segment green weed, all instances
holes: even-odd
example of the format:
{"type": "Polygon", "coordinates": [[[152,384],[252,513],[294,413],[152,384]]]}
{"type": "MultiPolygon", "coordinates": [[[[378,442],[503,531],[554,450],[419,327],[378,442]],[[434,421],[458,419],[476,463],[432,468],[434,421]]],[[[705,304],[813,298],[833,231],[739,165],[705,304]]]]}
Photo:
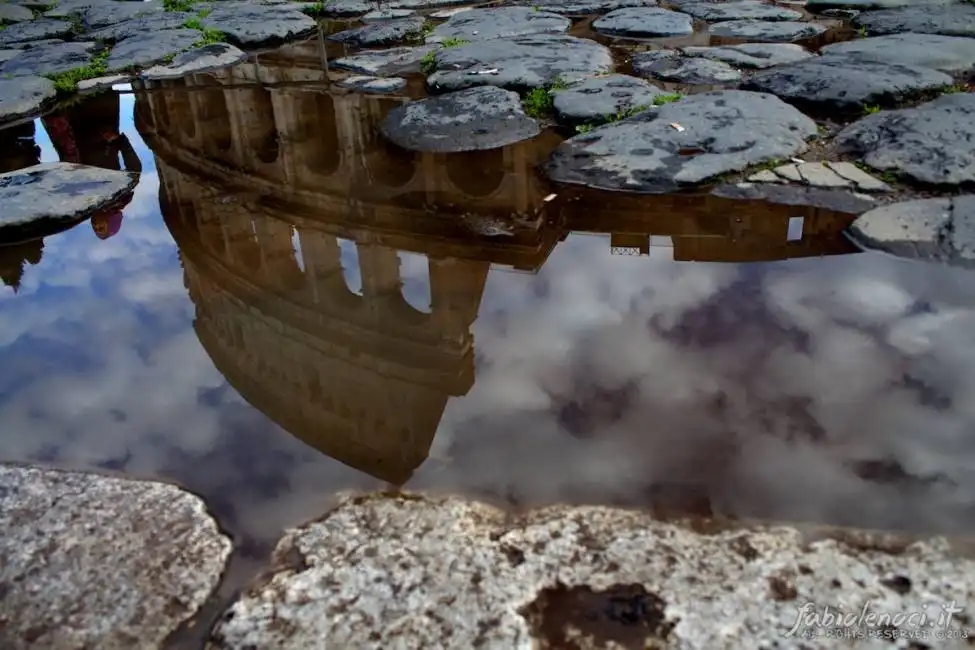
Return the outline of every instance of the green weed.
{"type": "Polygon", "coordinates": [[[877,105],[868,105],[864,107],[864,114],[869,115],[877,113],[881,111],[881,107],[877,105]]]}
{"type": "Polygon", "coordinates": [[[306,5],[300,10],[307,15],[314,17],[326,15],[328,3],[320,1],[312,5],[306,5]]]}
{"type": "Polygon", "coordinates": [[[580,124],[575,127],[576,133],[581,134],[589,133],[591,131],[596,127],[592,124],[580,124]]]}
{"type": "Polygon", "coordinates": [[[674,93],[674,94],[659,95],[654,97],[653,104],[655,106],[660,106],[669,103],[675,102],[683,98],[681,94],[674,93]]]}
{"type": "Polygon", "coordinates": [[[456,47],[469,43],[470,41],[464,39],[452,37],[443,40],[440,44],[443,48],[447,48],[456,47]]]}
{"type": "Polygon", "coordinates": [[[107,73],[107,61],[110,51],[106,50],[94,56],[88,65],[60,73],[50,75],[46,75],[54,84],[56,91],[61,94],[75,92],[78,82],[89,79],[100,77],[107,73]]]}
{"type": "MultiPolygon", "coordinates": [[[[967,92],[968,90],[965,85],[956,83],[945,87],[941,90],[941,94],[951,94],[967,92]]],[[[971,1],[975,4],[975,0],[971,1]]]]}
{"type": "Polygon", "coordinates": [[[420,60],[420,68],[424,75],[429,75],[436,71],[436,51],[434,50],[424,55],[420,60]]]}
{"type": "Polygon", "coordinates": [[[546,88],[533,88],[525,97],[523,101],[525,112],[529,117],[538,118],[544,117],[552,113],[554,102],[551,92],[546,88]]]}
{"type": "Polygon", "coordinates": [[[191,11],[194,4],[192,0],[163,0],[163,6],[164,10],[172,12],[186,12],[191,11]]]}
{"type": "Polygon", "coordinates": [[[217,43],[221,43],[226,41],[226,35],[222,31],[209,28],[202,28],[197,30],[201,32],[201,36],[194,43],[191,47],[201,47],[217,43]]]}
{"type": "Polygon", "coordinates": [[[864,38],[868,37],[868,33],[866,27],[862,26],[857,29],[857,33],[859,37],[864,38]]]}

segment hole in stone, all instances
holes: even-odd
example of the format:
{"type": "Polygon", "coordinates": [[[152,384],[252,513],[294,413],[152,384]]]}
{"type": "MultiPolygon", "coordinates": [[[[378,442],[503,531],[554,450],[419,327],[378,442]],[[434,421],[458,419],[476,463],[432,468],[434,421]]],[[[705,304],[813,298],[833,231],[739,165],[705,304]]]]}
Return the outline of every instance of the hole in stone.
{"type": "Polygon", "coordinates": [[[602,591],[595,591],[587,586],[569,587],[557,582],[555,587],[542,590],[534,601],[521,611],[531,626],[540,648],[567,650],[606,646],[638,650],[644,650],[666,640],[677,622],[665,619],[666,602],[654,593],[649,592],[641,585],[614,585],[602,591]]]}

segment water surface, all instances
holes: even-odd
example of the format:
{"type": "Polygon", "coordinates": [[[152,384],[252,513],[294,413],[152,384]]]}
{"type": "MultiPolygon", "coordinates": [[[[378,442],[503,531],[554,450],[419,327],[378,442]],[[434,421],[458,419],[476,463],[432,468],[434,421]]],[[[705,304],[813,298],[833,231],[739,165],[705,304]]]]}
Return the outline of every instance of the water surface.
{"type": "Polygon", "coordinates": [[[822,210],[727,201],[702,196],[630,197],[550,187],[536,168],[561,137],[552,132],[501,150],[471,154],[413,154],[384,142],[376,125],[398,101],[330,90],[316,54],[296,46],[227,71],[107,93],[0,133],[3,170],[63,159],[118,169],[141,169],[141,181],[121,215],[107,214],[51,237],[0,249],[0,458],[176,481],[203,495],[249,555],[260,557],[283,529],[319,514],[336,489],[399,486],[459,492],[520,505],[555,502],[622,504],[669,514],[717,515],[941,532],[968,532],[975,527],[975,284],[967,272],[857,252],[841,236],[851,217],[822,210]]]}

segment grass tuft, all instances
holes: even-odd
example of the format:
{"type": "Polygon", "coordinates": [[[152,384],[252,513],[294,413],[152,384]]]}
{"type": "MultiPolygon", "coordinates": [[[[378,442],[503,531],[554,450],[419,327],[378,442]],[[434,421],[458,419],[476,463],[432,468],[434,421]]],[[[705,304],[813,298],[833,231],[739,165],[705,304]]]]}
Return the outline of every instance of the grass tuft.
{"type": "Polygon", "coordinates": [[[326,15],[327,11],[328,3],[320,1],[311,5],[307,5],[301,8],[302,12],[312,17],[320,17],[326,15]]]}
{"type": "Polygon", "coordinates": [[[193,43],[192,47],[201,47],[217,43],[221,43],[226,41],[226,34],[219,30],[208,28],[199,29],[201,36],[193,43]]]}
{"type": "Polygon", "coordinates": [[[60,94],[72,93],[76,91],[78,82],[85,80],[104,76],[107,72],[107,65],[106,65],[110,50],[106,50],[96,55],[86,66],[59,73],[45,76],[53,82],[56,90],[60,94]]]}
{"type": "Polygon", "coordinates": [[[194,4],[192,0],[163,0],[163,7],[165,11],[176,12],[186,12],[191,11],[194,4]]]}
{"type": "Polygon", "coordinates": [[[881,111],[881,107],[878,105],[866,105],[863,111],[865,115],[869,115],[877,113],[881,111]]]}
{"type": "MultiPolygon", "coordinates": [[[[420,68],[424,75],[429,75],[436,71],[436,54],[437,50],[432,50],[423,56],[420,60],[420,68]]],[[[456,38],[448,38],[439,44],[442,49],[461,46],[470,42],[464,39],[456,38]]]]}
{"type": "Polygon", "coordinates": [[[654,97],[653,104],[655,106],[659,106],[670,103],[675,102],[683,98],[681,94],[674,93],[674,94],[659,95],[654,97]]]}

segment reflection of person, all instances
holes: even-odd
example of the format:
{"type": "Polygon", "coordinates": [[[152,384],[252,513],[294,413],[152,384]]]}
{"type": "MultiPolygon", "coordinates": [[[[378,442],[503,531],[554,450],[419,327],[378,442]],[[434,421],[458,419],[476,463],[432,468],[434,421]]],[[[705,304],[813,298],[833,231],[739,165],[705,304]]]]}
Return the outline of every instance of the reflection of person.
{"type": "Polygon", "coordinates": [[[61,161],[85,164],[108,169],[119,170],[123,167],[119,160],[120,154],[126,171],[141,172],[141,163],[127,137],[119,131],[120,101],[116,92],[105,92],[62,110],[45,116],[42,121],[61,161]]]}
{"type": "Polygon", "coordinates": [[[94,232],[99,239],[104,240],[109,238],[118,233],[122,225],[123,213],[123,209],[131,200],[133,195],[130,193],[119,202],[94,214],[91,218],[91,224],[94,232]]]}

